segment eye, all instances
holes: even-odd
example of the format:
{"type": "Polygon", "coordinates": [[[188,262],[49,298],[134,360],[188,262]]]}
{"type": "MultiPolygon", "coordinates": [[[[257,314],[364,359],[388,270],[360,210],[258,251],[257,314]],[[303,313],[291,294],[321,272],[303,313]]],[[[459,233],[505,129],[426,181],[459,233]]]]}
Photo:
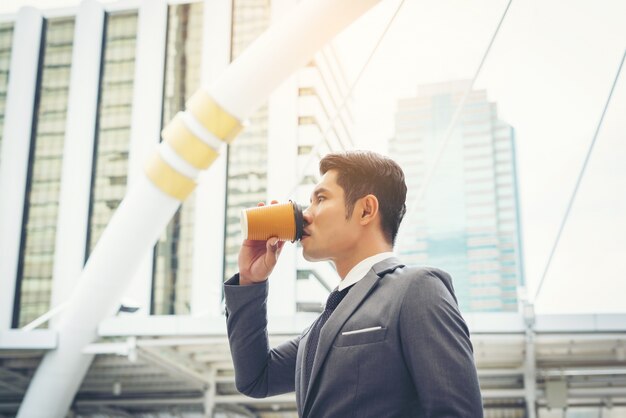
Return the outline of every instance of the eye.
{"type": "Polygon", "coordinates": [[[321,202],[321,201],[325,200],[325,196],[319,195],[317,197],[317,202],[321,202]]]}

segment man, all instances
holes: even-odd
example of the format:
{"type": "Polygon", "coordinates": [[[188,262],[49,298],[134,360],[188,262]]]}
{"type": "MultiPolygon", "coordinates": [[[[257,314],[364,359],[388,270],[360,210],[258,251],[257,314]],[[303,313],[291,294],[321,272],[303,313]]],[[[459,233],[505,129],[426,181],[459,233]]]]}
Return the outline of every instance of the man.
{"type": "Polygon", "coordinates": [[[320,163],[322,178],[313,191],[310,206],[304,213],[305,229],[302,244],[304,257],[310,261],[331,260],[342,280],[335,292],[331,293],[324,314],[298,337],[272,349],[268,346],[266,308],[268,280],[284,244],[273,237],[267,241],[244,241],[239,256],[239,273],[225,283],[228,333],[235,370],[237,390],[249,396],[260,398],[295,391],[299,416],[304,417],[483,417],[481,398],[468,330],[459,312],[450,276],[436,268],[409,268],[401,264],[391,252],[400,223],[405,213],[406,187],[402,169],[389,158],[370,152],[350,152],[326,155],[320,163]]]}

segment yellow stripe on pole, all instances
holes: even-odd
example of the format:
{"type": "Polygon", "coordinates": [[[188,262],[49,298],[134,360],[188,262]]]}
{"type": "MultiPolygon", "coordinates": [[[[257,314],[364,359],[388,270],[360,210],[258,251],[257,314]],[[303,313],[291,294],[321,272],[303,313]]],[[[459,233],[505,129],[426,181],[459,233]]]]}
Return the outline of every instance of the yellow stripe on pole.
{"type": "Polygon", "coordinates": [[[242,129],[242,125],[238,120],[223,109],[214,101],[204,89],[200,89],[187,101],[186,106],[187,110],[210,132],[218,138],[229,144],[242,129]]]}
{"type": "Polygon", "coordinates": [[[188,177],[180,173],[173,168],[166,162],[165,162],[157,150],[148,161],[144,168],[147,176],[159,189],[168,195],[182,201],[193,191],[196,186],[196,182],[188,177]]]}
{"type": "Polygon", "coordinates": [[[166,141],[177,154],[186,160],[189,164],[198,169],[205,169],[209,167],[218,156],[218,152],[194,135],[184,123],[181,112],[179,112],[167,126],[163,129],[162,134],[163,140],[166,141]]]}

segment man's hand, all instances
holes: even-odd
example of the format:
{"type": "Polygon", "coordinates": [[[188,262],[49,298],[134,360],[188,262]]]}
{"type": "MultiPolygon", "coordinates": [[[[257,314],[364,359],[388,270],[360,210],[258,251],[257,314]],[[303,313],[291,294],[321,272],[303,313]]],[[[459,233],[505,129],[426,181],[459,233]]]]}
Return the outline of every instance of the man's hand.
{"type": "MultiPolygon", "coordinates": [[[[278,237],[272,237],[266,241],[244,240],[239,253],[238,262],[240,277],[240,285],[249,285],[264,282],[273,270],[276,264],[281,251],[285,243],[284,241],[279,241],[278,237]]],[[[273,199],[272,204],[279,203],[273,199]]],[[[264,203],[259,203],[258,206],[264,206],[264,203]]]]}

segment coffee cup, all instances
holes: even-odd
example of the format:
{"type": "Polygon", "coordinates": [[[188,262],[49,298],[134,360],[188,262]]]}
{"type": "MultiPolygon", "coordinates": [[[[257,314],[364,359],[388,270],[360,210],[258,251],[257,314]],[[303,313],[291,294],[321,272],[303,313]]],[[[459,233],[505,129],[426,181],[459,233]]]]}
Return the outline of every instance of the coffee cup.
{"type": "Polygon", "coordinates": [[[241,213],[241,227],[243,239],[252,240],[261,240],[265,241],[272,237],[276,237],[280,240],[293,242],[301,239],[303,234],[304,224],[302,210],[301,206],[294,202],[290,201],[287,203],[260,206],[253,208],[243,209],[241,213]]]}

